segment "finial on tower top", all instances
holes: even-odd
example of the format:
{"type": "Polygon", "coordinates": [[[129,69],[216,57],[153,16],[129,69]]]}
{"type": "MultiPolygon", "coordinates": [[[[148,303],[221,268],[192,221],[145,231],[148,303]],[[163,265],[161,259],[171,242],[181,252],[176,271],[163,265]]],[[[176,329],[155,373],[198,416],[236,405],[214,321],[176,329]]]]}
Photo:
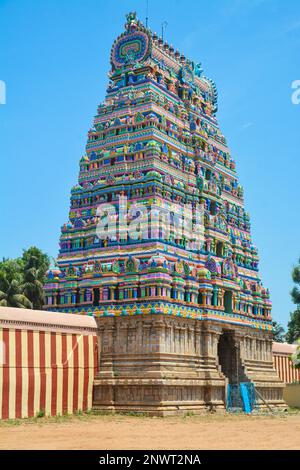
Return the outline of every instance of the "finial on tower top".
{"type": "Polygon", "coordinates": [[[127,21],[125,26],[127,30],[131,30],[132,29],[138,25],[137,13],[134,11],[132,12],[128,12],[130,13],[126,14],[126,19],[127,21]]]}

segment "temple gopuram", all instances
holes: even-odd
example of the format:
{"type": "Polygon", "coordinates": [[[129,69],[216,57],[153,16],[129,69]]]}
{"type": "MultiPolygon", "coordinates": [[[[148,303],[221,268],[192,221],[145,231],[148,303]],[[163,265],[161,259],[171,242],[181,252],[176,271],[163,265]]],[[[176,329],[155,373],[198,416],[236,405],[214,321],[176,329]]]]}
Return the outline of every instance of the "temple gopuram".
{"type": "Polygon", "coordinates": [[[263,287],[258,269],[258,253],[251,240],[249,215],[245,212],[242,187],[238,182],[235,164],[217,121],[217,91],[214,82],[206,77],[200,64],[190,60],[143,25],[133,13],[128,13],[124,31],[114,42],[111,52],[111,67],[106,97],[103,103],[99,105],[93,125],[89,132],[85,155],[81,158],[78,184],[72,188],[69,220],[62,228],[57,266],[49,271],[45,288],[46,310],[95,316],[98,326],[99,366],[94,385],[94,409],[145,412],[156,415],[227,408],[229,387],[252,384],[258,394],[258,406],[282,406],[282,383],[273,368],[271,305],[268,289],[263,287]],[[178,213],[186,207],[191,208],[183,223],[192,227],[199,212],[203,222],[202,241],[183,235],[176,225],[178,213]],[[142,207],[153,213],[169,214],[170,228],[159,217],[150,225],[142,207]],[[108,206],[116,210],[106,214],[107,233],[99,232],[99,223],[103,221],[101,208],[108,206]],[[131,237],[127,228],[139,215],[139,226],[131,237]],[[120,202],[124,199],[126,215],[120,225],[120,202]]]}

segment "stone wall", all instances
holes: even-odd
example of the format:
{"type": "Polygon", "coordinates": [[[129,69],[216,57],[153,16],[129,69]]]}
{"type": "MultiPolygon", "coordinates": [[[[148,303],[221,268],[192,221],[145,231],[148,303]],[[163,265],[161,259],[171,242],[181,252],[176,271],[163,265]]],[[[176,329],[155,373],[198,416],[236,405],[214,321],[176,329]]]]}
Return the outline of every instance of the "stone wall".
{"type": "Polygon", "coordinates": [[[300,370],[295,367],[290,357],[295,353],[297,348],[297,344],[279,343],[273,341],[273,356],[274,366],[277,371],[280,378],[285,384],[288,384],[296,382],[300,382],[300,370]]]}
{"type": "Polygon", "coordinates": [[[225,409],[226,382],[231,381],[253,381],[264,399],[270,404],[282,407],[282,383],[273,368],[272,343],[270,333],[258,333],[249,328],[242,328],[220,323],[160,315],[140,315],[132,317],[104,317],[97,319],[98,331],[99,371],[94,382],[94,407],[101,410],[132,411],[145,412],[157,415],[175,414],[189,411],[200,412],[206,409],[225,409]],[[224,371],[224,360],[219,356],[223,354],[219,344],[221,335],[227,335],[230,340],[229,345],[235,358],[236,368],[232,365],[224,371]]]}
{"type": "Polygon", "coordinates": [[[298,408],[300,408],[300,383],[289,383],[291,384],[287,384],[284,390],[284,398],[288,406],[298,408]]]}

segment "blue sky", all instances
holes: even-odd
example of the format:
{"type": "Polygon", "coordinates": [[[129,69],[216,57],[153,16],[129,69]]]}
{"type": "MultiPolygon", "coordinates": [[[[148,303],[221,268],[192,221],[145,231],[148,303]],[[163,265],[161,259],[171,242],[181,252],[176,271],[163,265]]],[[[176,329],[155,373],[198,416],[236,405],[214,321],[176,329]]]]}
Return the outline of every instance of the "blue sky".
{"type": "MultiPolygon", "coordinates": [[[[97,109],[105,94],[110,50],[113,41],[123,30],[125,12],[136,10],[143,21],[146,15],[146,0],[83,0],[0,0],[0,80],[5,81],[7,89],[7,105],[0,105],[0,147],[1,165],[0,208],[1,212],[0,257],[16,257],[25,248],[35,244],[53,256],[57,256],[60,227],[68,218],[70,190],[77,180],[79,160],[84,151],[87,133],[97,109]]],[[[273,317],[285,325],[293,308],[289,294],[292,286],[290,272],[300,256],[299,180],[300,170],[299,146],[300,106],[291,104],[292,82],[300,78],[300,5],[298,0],[176,0],[149,0],[149,23],[153,31],[160,32],[162,21],[168,21],[165,38],[191,59],[202,62],[205,74],[216,82],[219,94],[219,121],[236,161],[239,178],[245,189],[245,205],[251,216],[253,241],[258,247],[261,259],[260,268],[264,284],[270,288],[273,302],[273,317]]]]}

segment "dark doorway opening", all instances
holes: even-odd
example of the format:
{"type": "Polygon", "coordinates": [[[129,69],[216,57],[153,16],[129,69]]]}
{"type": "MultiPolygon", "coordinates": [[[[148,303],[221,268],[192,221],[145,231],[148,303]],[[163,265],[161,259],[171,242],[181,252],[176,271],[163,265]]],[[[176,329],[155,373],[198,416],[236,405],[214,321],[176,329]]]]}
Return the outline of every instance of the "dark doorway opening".
{"type": "Polygon", "coordinates": [[[93,306],[99,306],[100,300],[100,292],[99,288],[94,288],[93,291],[93,306]]]}
{"type": "Polygon", "coordinates": [[[238,345],[235,340],[233,331],[228,330],[223,332],[220,338],[218,345],[218,354],[219,364],[221,368],[222,373],[227,377],[229,384],[238,384],[241,382],[247,382],[248,380],[245,374],[244,370],[240,356],[240,350],[238,345]]]}
{"type": "Polygon", "coordinates": [[[80,304],[80,291],[78,287],[76,290],[76,303],[77,305],[80,304]]]}
{"type": "Polygon", "coordinates": [[[233,313],[232,298],[232,292],[230,291],[225,291],[224,296],[224,304],[225,312],[228,313],[233,313]]]}
{"type": "Polygon", "coordinates": [[[223,243],[221,242],[217,242],[216,247],[216,253],[217,257],[223,257],[223,243]]]}

